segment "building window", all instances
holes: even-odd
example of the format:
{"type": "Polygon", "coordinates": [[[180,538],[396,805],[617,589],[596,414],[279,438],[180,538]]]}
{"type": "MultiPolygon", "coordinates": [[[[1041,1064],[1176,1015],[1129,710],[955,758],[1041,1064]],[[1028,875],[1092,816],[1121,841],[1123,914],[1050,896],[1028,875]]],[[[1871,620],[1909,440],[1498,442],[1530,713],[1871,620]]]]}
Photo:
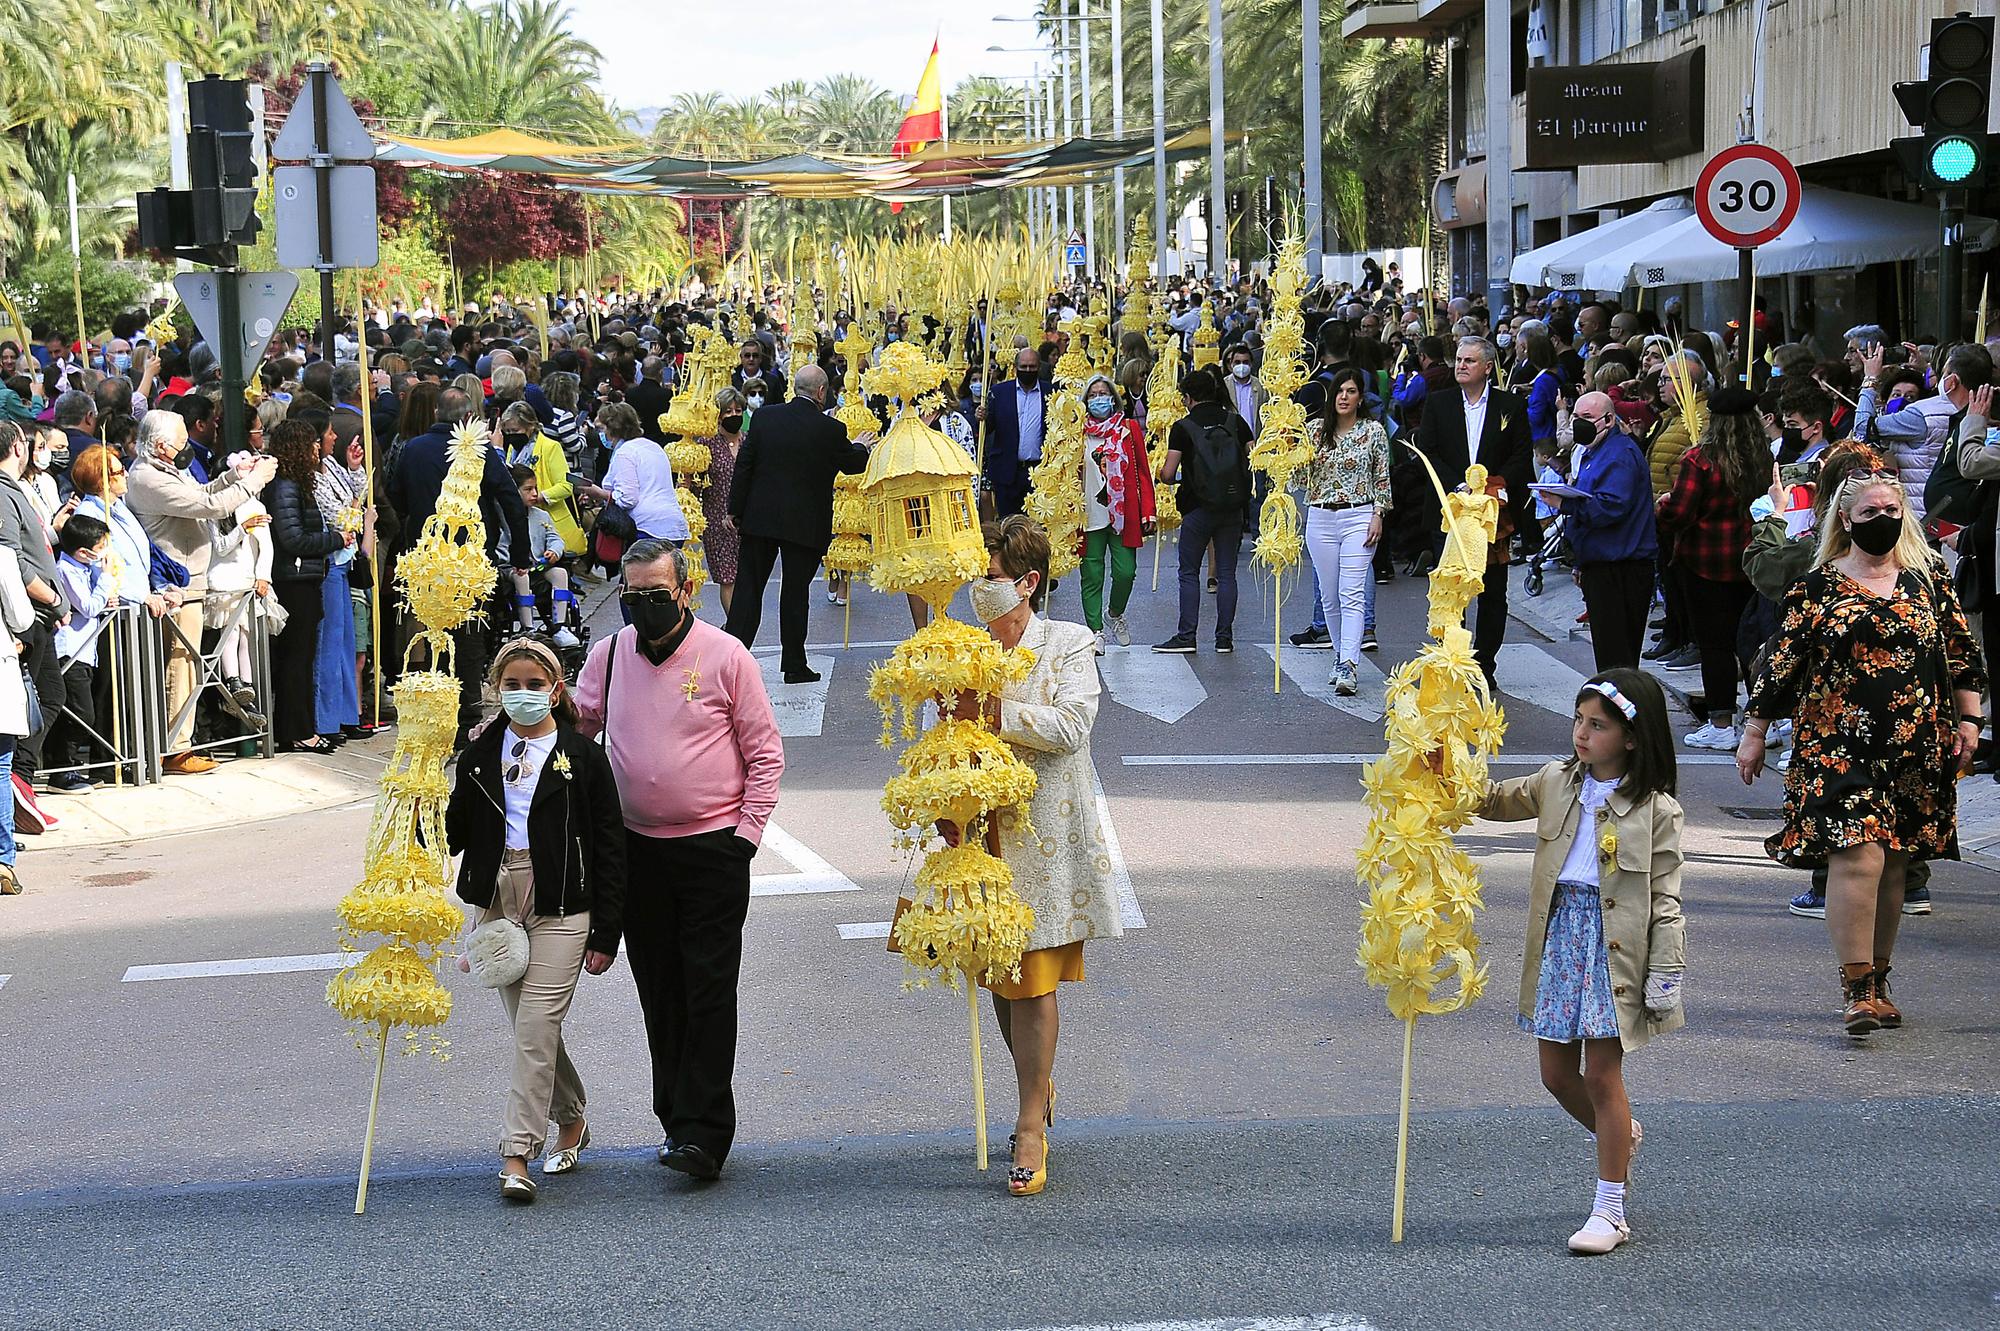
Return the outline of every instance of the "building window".
{"type": "Polygon", "coordinates": [[[905,497],[903,502],[907,537],[913,541],[927,538],[931,531],[930,501],[927,495],[905,497]]]}

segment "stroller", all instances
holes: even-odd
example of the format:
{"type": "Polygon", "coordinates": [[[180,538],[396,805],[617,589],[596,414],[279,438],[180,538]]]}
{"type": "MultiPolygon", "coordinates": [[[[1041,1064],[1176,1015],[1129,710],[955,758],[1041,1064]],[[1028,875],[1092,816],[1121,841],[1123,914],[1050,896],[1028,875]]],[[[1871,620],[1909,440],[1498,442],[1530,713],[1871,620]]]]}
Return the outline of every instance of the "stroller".
{"type": "Polygon", "coordinates": [[[1541,549],[1529,557],[1524,583],[1526,593],[1532,598],[1541,595],[1544,588],[1544,569],[1551,562],[1567,567],[1572,564],[1572,552],[1566,537],[1567,517],[1559,512],[1544,531],[1541,549]]]}

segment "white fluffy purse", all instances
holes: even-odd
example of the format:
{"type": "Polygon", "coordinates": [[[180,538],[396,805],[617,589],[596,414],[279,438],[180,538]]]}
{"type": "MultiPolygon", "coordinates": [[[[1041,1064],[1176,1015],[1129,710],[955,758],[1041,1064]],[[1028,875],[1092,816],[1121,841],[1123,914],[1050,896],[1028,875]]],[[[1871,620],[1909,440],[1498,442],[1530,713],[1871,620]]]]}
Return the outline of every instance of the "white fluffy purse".
{"type": "Polygon", "coordinates": [[[505,916],[499,916],[478,927],[469,937],[463,955],[467,970],[480,985],[490,988],[502,988],[518,982],[524,975],[529,963],[529,937],[523,925],[505,916]]]}

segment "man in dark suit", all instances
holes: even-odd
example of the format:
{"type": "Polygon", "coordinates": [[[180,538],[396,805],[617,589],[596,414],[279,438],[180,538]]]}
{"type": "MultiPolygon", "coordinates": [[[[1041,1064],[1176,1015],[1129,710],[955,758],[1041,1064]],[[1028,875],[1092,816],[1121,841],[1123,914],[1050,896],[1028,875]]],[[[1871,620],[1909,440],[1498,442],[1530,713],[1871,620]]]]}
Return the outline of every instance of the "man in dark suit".
{"type": "MultiPolygon", "coordinates": [[[[1458,343],[1452,370],[1458,393],[1429,397],[1417,435],[1417,448],[1429,458],[1446,488],[1462,487],[1467,467],[1475,460],[1505,486],[1503,518],[1511,516],[1513,531],[1534,531],[1528,484],[1532,477],[1532,446],[1524,399],[1493,386],[1496,356],[1494,346],[1483,338],[1466,337],[1458,343]]],[[[1490,685],[1494,679],[1497,652],[1504,638],[1507,614],[1507,571],[1504,564],[1490,564],[1478,602],[1473,651],[1490,685]]],[[[1435,529],[1437,515],[1433,496],[1429,525],[1435,529]]]]}
{"type": "Polygon", "coordinates": [[[765,403],[757,404],[757,408],[785,402],[785,387],[783,379],[776,369],[774,357],[760,341],[753,337],[743,342],[739,348],[739,364],[731,373],[731,386],[743,391],[746,384],[753,380],[761,381],[765,389],[765,403]]]}
{"type": "Polygon", "coordinates": [[[739,451],[730,494],[730,513],[740,536],[738,578],[726,624],[727,632],[753,647],[761,620],[764,590],[781,553],[784,565],[779,604],[782,672],[785,683],[808,683],[821,677],[808,666],[805,648],[811,580],[831,541],[832,490],[836,474],[861,472],[868,463],[868,448],[849,442],[843,425],[822,412],[829,381],[817,364],[798,370],[792,400],[756,412],[739,451]]]}
{"type": "Polygon", "coordinates": [[[980,415],[987,424],[983,468],[989,487],[994,492],[997,515],[1002,518],[1021,512],[1030,486],[1029,469],[1041,459],[1050,397],[1042,380],[1040,353],[1029,347],[1015,352],[1015,378],[1010,382],[994,386],[980,415]]]}
{"type": "Polygon", "coordinates": [[[637,412],[645,438],[664,444],[666,437],[660,425],[660,418],[670,408],[673,394],[665,382],[664,360],[656,356],[649,356],[636,370],[642,377],[625,389],[624,400],[637,412]]]}

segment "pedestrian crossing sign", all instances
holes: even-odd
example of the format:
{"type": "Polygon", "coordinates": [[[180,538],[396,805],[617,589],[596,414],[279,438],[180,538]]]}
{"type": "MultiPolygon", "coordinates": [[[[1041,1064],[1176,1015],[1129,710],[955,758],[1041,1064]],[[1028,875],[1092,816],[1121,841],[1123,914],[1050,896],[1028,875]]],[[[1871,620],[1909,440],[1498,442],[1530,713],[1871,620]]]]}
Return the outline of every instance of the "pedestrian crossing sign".
{"type": "Polygon", "coordinates": [[[1066,266],[1079,267],[1086,265],[1086,246],[1081,243],[1067,243],[1064,249],[1064,262],[1066,266]]]}

